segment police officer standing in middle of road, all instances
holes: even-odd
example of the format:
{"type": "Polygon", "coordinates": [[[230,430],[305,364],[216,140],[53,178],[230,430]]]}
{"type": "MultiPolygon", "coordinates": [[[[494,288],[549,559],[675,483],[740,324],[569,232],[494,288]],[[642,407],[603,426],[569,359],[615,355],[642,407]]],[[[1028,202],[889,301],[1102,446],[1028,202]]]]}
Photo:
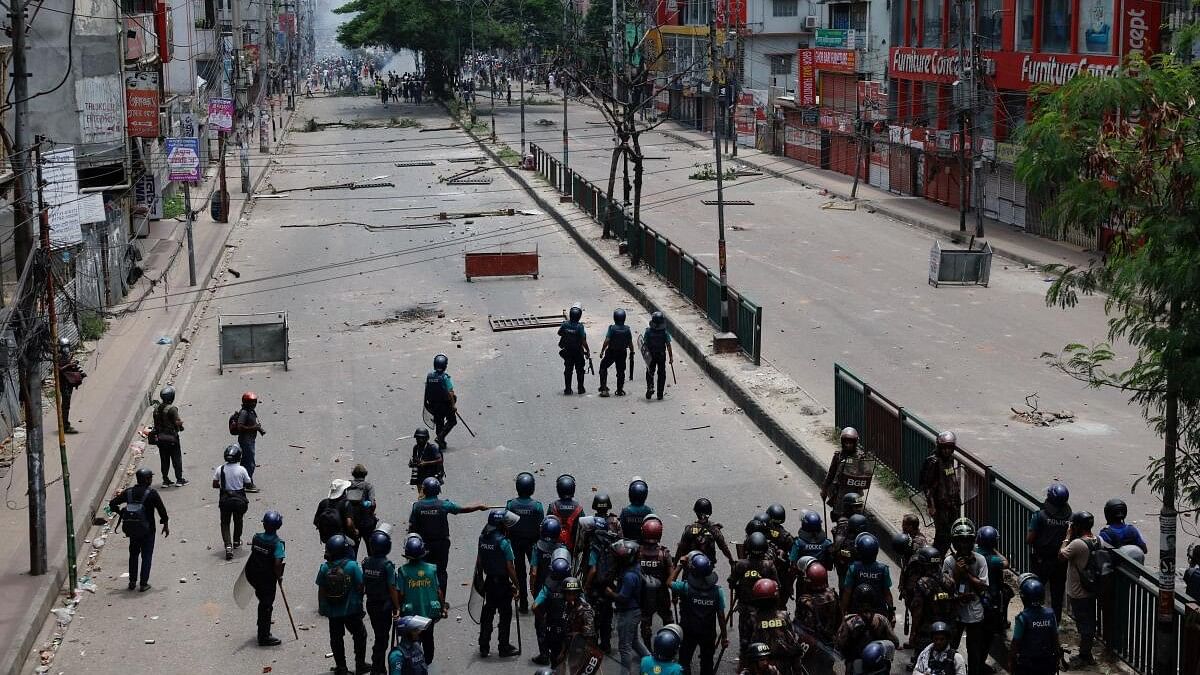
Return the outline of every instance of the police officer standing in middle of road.
{"type": "Polygon", "coordinates": [[[532,561],[532,553],[539,537],[539,529],[544,517],[544,507],[541,502],[532,498],[536,486],[535,477],[526,471],[516,476],[515,485],[518,497],[507,501],[506,509],[519,517],[518,523],[509,529],[509,540],[514,553],[519,592],[519,611],[527,614],[529,597],[527,564],[532,561]]]}
{"type": "Polygon", "coordinates": [[[284,541],[276,535],[283,522],[282,516],[276,511],[267,511],[262,518],[263,532],[254,535],[251,541],[250,552],[244,571],[247,580],[254,589],[258,601],[257,616],[257,642],[259,646],[278,646],[282,641],[271,634],[272,612],[277,589],[284,572],[285,560],[285,548],[284,541]]]}
{"type": "Polygon", "coordinates": [[[564,362],[564,395],[572,395],[571,385],[572,371],[576,377],[578,394],[586,393],[584,386],[585,359],[590,357],[590,348],[587,341],[585,328],[581,322],[582,310],[581,305],[575,304],[570,308],[567,321],[562,322],[558,330],[560,355],[564,362]]]}
{"type": "Polygon", "coordinates": [[[352,549],[348,539],[342,534],[331,536],[326,543],[325,562],[320,566],[315,582],[318,587],[319,614],[328,620],[330,644],[335,664],[334,675],[348,675],[349,671],[346,665],[344,638],[346,630],[352,634],[355,658],[355,673],[366,673],[371,671],[371,665],[365,661],[367,635],[363,620],[363,601],[364,581],[361,567],[352,558],[352,549]]]}
{"type": "Polygon", "coordinates": [[[396,569],[394,564],[388,557],[392,547],[391,538],[385,531],[373,531],[366,540],[367,555],[361,564],[364,581],[367,613],[374,635],[372,650],[372,660],[376,672],[383,672],[386,656],[388,650],[393,613],[398,603],[398,593],[396,587],[396,569]]]}
{"type": "Polygon", "coordinates": [[[450,500],[440,498],[441,485],[436,478],[429,477],[424,480],[422,487],[424,498],[413,503],[409,519],[409,531],[421,535],[427,550],[426,561],[436,566],[439,587],[444,596],[447,586],[447,568],[450,545],[448,515],[468,513],[486,510],[487,506],[481,503],[461,506],[450,500]]]}
{"type": "Polygon", "coordinates": [[[646,371],[646,380],[647,388],[645,397],[648,401],[655,392],[654,383],[654,376],[657,368],[657,383],[656,394],[658,401],[663,399],[666,377],[666,362],[673,363],[673,355],[672,340],[669,332],[666,327],[665,315],[658,310],[652,313],[649,325],[643,335],[643,345],[646,351],[647,358],[646,371]]]}
{"type": "Polygon", "coordinates": [[[435,427],[437,445],[444,450],[446,446],[446,437],[457,423],[457,398],[452,380],[446,372],[448,365],[448,357],[444,354],[437,354],[433,361],[434,370],[427,374],[424,393],[424,406],[433,418],[435,427]]]}
{"type": "Polygon", "coordinates": [[[625,325],[626,313],[624,309],[616,309],[613,314],[614,324],[609,326],[601,350],[600,379],[599,396],[604,397],[609,397],[609,390],[607,386],[607,372],[610,365],[615,365],[617,382],[616,396],[625,396],[623,388],[626,374],[626,360],[633,343],[633,336],[630,328],[625,325]]]}
{"type": "Polygon", "coordinates": [[[729,643],[726,626],[726,606],[724,596],[710,558],[701,551],[681,556],[670,578],[670,587],[680,598],[679,619],[683,632],[682,643],[680,649],[680,661],[684,675],[690,675],[693,654],[699,649],[700,675],[713,675],[715,651],[718,645],[728,647],[729,643]],[[684,572],[684,580],[679,580],[680,572],[684,572]]]}
{"type": "Polygon", "coordinates": [[[173,404],[176,394],[174,387],[167,385],[160,392],[161,401],[152,412],[154,444],[159,448],[163,487],[170,487],[174,485],[184,486],[189,483],[183,476],[182,456],[179,433],[185,429],[178,410],[173,404]],[[168,475],[173,462],[176,480],[173,484],[168,475]]]}
{"type": "Polygon", "coordinates": [[[718,546],[732,568],[734,561],[733,557],[723,535],[721,525],[711,521],[713,506],[709,499],[702,497],[695,501],[693,509],[697,520],[685,527],[675,553],[676,560],[687,554],[697,550],[705,554],[710,562],[715,562],[718,546]]]}
{"type": "Polygon", "coordinates": [[[956,446],[956,435],[950,431],[944,431],[937,436],[935,453],[926,458],[920,472],[920,487],[925,496],[927,511],[935,522],[935,537],[933,545],[944,553],[949,549],[952,527],[960,515],[960,508],[962,503],[959,477],[953,456],[956,446]]]}
{"type": "Polygon", "coordinates": [[[502,658],[516,655],[520,652],[509,642],[513,611],[513,600],[518,596],[519,590],[514,563],[514,553],[505,531],[519,521],[519,516],[504,509],[493,509],[488,516],[488,522],[479,538],[476,568],[483,573],[484,604],[481,611],[479,641],[479,654],[484,657],[489,655],[494,615],[499,614],[498,653],[502,658]]]}

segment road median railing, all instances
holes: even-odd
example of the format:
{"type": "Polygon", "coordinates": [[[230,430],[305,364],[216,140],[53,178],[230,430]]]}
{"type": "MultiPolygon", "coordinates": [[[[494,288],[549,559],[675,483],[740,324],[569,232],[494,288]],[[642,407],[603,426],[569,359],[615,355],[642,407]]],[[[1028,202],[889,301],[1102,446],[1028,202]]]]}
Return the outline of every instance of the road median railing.
{"type": "MultiPolygon", "coordinates": [[[[720,277],[660,233],[640,221],[636,223],[614,199],[610,205],[606,192],[570,169],[563,170],[561,162],[536,144],[529,144],[537,172],[553,187],[561,193],[565,193],[564,187],[569,186],[572,201],[601,226],[608,217],[610,234],[627,243],[626,252],[637,262],[645,264],[700,310],[716,328],[721,326],[720,277]]],[[[758,365],[761,359],[762,308],[732,287],[727,287],[729,330],[737,336],[741,349],[758,365]]]]}
{"type": "MultiPolygon", "coordinates": [[[[922,463],[934,450],[938,430],[881,393],[841,364],[834,363],[834,388],[835,426],[840,429],[850,425],[859,431],[862,445],[895,475],[914,496],[920,493],[919,482],[922,463]]],[[[1115,568],[1099,605],[1100,637],[1114,653],[1138,673],[1148,674],[1154,671],[1154,657],[1157,638],[1157,573],[1122,554],[1115,557],[1115,568]]],[[[1024,539],[1031,516],[1040,508],[1041,500],[1019,486],[994,467],[959,447],[955,454],[958,461],[964,515],[972,519],[976,526],[991,525],[1000,533],[999,550],[1008,558],[1011,569],[1018,574],[1031,570],[1029,549],[1024,539]]],[[[1182,629],[1185,604],[1194,600],[1176,590],[1174,629],[1178,634],[1182,629]]],[[[1185,643],[1181,635],[1176,644],[1182,649],[1185,643]]]]}

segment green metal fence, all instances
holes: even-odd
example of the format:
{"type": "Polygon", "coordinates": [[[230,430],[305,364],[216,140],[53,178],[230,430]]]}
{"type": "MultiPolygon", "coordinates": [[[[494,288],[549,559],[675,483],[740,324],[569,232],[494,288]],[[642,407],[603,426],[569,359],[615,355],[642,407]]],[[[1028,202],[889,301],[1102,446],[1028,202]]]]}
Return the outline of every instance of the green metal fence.
{"type": "MultiPolygon", "coordinates": [[[[721,327],[721,284],[718,276],[664,236],[642,222],[635,223],[615,202],[610,204],[605,192],[571,170],[565,170],[557,159],[535,144],[530,145],[537,171],[554,187],[562,193],[564,185],[570,188],[573,201],[598,223],[602,224],[607,204],[610,221],[610,230],[615,236],[626,240],[629,255],[634,255],[702,311],[714,326],[721,327]]],[[[740,347],[758,364],[761,359],[762,308],[732,288],[726,287],[727,311],[731,331],[737,336],[740,347]]]]}

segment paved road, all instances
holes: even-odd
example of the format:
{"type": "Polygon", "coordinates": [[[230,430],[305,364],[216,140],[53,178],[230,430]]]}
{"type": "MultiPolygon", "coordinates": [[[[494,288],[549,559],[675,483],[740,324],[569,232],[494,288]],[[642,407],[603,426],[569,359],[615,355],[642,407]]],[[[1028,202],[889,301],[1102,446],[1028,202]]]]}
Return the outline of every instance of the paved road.
{"type": "MultiPolygon", "coordinates": [[[[124,538],[113,536],[100,556],[97,593],[85,597],[51,671],[70,673],[116,673],[153,662],[201,673],[320,673],[329,667],[326,625],[317,615],[313,578],[322,554],[310,516],[332,477],[346,477],[357,461],[368,466],[385,520],[403,521],[413,497],[407,482],[408,436],[418,423],[422,378],[437,352],[448,353],[464,416],[479,436],[472,440],[461,427],[450,436],[445,497],[498,504],[512,494],[512,476],[525,469],[538,474],[538,497],[549,502],[554,478],[563,471],[575,474],[585,503],[596,489],[606,490],[622,505],[627,481],[639,474],[651,485],[650,503],[663,515],[670,544],[676,541],[695,497],[707,495],[732,534],[772,500],[786,503],[794,524],[802,507],[814,504],[815,490],[684,357],[675,359],[680,385],[669,387],[666,401],[564,396],[553,331],[489,332],[486,315],[557,314],[577,300],[584,305],[594,347],[614,306],[630,307],[630,324],[643,327],[648,317],[585,259],[551,221],[541,215],[463,219],[448,227],[401,229],[395,226],[429,222],[433,212],[530,207],[529,203],[500,172],[488,186],[446,186],[435,179],[473,165],[444,161],[479,154],[461,132],[335,128],[295,135],[268,180],[278,189],[390,176],[396,188],[291,193],[287,199],[262,200],[236,235],[231,264],[242,283],[221,289],[203,313],[175,382],[187,431],[184,435],[191,486],[163,493],[172,517],[171,538],[159,542],[149,593],[126,592],[124,538]],[[275,650],[254,646],[254,614],[235,608],[229,592],[246,552],[226,564],[220,544],[215,492],[206,484],[229,438],[224,423],[246,388],[259,392],[261,416],[269,433],[259,444],[261,493],[252,496],[250,519],[272,508],[284,514],[289,554],[286,584],[296,621],[306,628],[294,642],[281,607],[277,608],[275,633],[287,641],[275,650]],[[288,372],[277,366],[242,367],[217,375],[216,315],[281,310],[289,311],[292,361],[288,372]],[[541,259],[541,279],[463,280],[462,251],[486,248],[531,249],[537,246],[541,259]],[[396,168],[393,161],[436,161],[433,167],[396,168]],[[374,262],[336,267],[336,262],[368,258],[374,262]],[[373,232],[351,222],[396,227],[373,232]]],[[[476,630],[465,609],[467,581],[482,513],[452,519],[450,619],[438,629],[437,673],[528,673],[534,647],[532,621],[523,619],[526,659],[480,660],[475,652],[476,630]]],[[[337,98],[302,100],[302,116],[326,120],[386,117],[376,100],[337,98]]],[[[385,115],[415,116],[428,128],[446,125],[437,108],[392,108],[385,115]]]]}
{"type": "MultiPolygon", "coordinates": [[[[1156,553],[1158,504],[1144,488],[1131,497],[1129,487],[1162,443],[1147,427],[1138,409],[1117,392],[1091,390],[1046,366],[1039,357],[1074,342],[1095,343],[1105,339],[1102,299],[1086,298],[1070,312],[1045,307],[1046,277],[997,258],[989,287],[930,287],[925,280],[933,234],[863,211],[822,209],[829,199],[785,179],[760,176],[726,182],[726,199],[751,200],[755,205],[726,207],[730,283],[764,307],[764,356],[824,403],[832,407],[832,363],[841,362],[894,401],[938,427],[956,429],[961,444],[1038,496],[1052,478],[1063,478],[1075,491],[1074,507],[1099,513],[1106,498],[1123,495],[1130,504],[1130,520],[1139,524],[1156,553]],[[1025,409],[1025,397],[1033,393],[1044,410],[1069,410],[1076,415],[1074,423],[1039,428],[1015,420],[1010,408],[1025,409]]],[[[712,154],[651,131],[642,138],[648,160],[642,219],[712,268],[716,267],[716,207],[700,204],[701,199],[715,199],[715,183],[688,180],[697,165],[712,162],[712,154]]],[[[579,104],[570,106],[570,165],[595,183],[606,185],[611,137],[598,110],[579,104]]],[[[527,106],[528,138],[559,157],[561,144],[561,107],[527,106]],[[555,120],[555,126],[538,126],[535,120],[555,120]]],[[[499,106],[495,115],[501,141],[519,147],[519,106],[499,106]]],[[[800,174],[811,170],[779,160],[774,168],[800,174]]],[[[480,106],[481,120],[488,121],[487,104],[480,106]]]]}

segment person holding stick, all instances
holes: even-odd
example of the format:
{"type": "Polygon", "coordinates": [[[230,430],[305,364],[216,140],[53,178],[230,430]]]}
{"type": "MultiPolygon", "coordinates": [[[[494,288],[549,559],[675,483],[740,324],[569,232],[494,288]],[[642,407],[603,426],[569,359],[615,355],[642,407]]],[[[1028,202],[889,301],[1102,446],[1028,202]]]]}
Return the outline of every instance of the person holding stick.
{"type": "Polygon", "coordinates": [[[282,515],[276,511],[269,511],[264,514],[262,521],[264,531],[253,536],[250,547],[251,551],[245,567],[246,579],[254,589],[258,600],[257,623],[257,641],[259,646],[269,647],[281,645],[281,640],[271,634],[272,615],[276,591],[280,587],[285,565],[285,543],[277,534],[283,523],[282,515]]]}

